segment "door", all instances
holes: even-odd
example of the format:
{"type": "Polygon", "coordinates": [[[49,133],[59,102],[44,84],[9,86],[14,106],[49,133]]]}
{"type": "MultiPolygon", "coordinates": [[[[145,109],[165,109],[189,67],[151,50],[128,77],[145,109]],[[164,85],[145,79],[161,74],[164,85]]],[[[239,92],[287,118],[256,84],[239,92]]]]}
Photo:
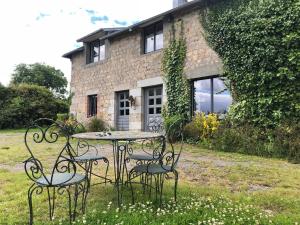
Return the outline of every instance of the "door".
{"type": "Polygon", "coordinates": [[[151,126],[157,126],[157,124],[161,124],[162,122],[162,115],[161,117],[162,109],[162,108],[163,88],[161,84],[161,86],[146,88],[144,94],[145,92],[145,107],[144,111],[145,113],[144,130],[147,131],[151,131],[151,126]]]}
{"type": "Polygon", "coordinates": [[[121,92],[118,92],[117,95],[117,101],[118,105],[117,110],[117,130],[125,131],[129,130],[129,117],[130,107],[128,98],[129,96],[129,91],[125,91],[121,92]]]}

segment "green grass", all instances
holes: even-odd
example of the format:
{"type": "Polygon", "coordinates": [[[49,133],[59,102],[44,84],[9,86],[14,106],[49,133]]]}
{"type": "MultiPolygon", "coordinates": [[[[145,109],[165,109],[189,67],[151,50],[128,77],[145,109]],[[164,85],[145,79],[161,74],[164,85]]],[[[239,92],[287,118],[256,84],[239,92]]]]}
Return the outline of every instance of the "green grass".
{"type": "MultiPolygon", "coordinates": [[[[179,166],[180,178],[178,193],[178,204],[174,205],[172,201],[173,189],[173,180],[168,180],[165,187],[164,199],[165,205],[160,208],[154,198],[150,199],[143,194],[140,185],[134,186],[138,202],[135,206],[130,205],[131,200],[130,191],[126,188],[124,196],[124,204],[121,208],[117,208],[115,190],[112,185],[101,185],[93,186],[89,197],[87,214],[78,216],[76,224],[215,224],[293,224],[300,221],[300,165],[291,164],[283,160],[257,157],[232,153],[217,152],[190,145],[185,145],[185,151],[179,166]]],[[[28,217],[27,192],[30,182],[23,171],[22,162],[28,157],[23,140],[24,130],[12,131],[0,131],[0,224],[26,224],[28,217]]],[[[65,196],[59,198],[54,222],[49,222],[46,194],[34,198],[35,224],[68,224],[67,205],[65,196]]],[[[40,156],[46,161],[55,156],[56,152],[49,148],[40,156]]],[[[114,172],[110,169],[110,175],[114,172]]]]}

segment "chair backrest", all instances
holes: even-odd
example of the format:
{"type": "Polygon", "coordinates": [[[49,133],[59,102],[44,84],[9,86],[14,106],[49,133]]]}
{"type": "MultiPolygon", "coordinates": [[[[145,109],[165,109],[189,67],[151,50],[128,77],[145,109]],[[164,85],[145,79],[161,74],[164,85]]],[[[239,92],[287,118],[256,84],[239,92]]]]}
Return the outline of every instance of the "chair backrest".
{"type": "MultiPolygon", "coordinates": [[[[25,171],[28,176],[31,180],[36,181],[41,178],[50,186],[54,184],[54,173],[68,173],[68,179],[63,181],[63,183],[66,183],[74,177],[76,172],[76,168],[75,164],[71,159],[69,140],[69,136],[68,133],[61,124],[50,119],[42,118],[35,121],[30,125],[26,131],[24,139],[26,147],[30,155],[30,156],[25,162],[25,171]]],[[[58,185],[57,181],[55,181],[55,185],[58,185]]]]}
{"type": "Polygon", "coordinates": [[[163,122],[162,118],[158,117],[153,118],[149,119],[147,126],[148,130],[151,132],[158,133],[162,133],[164,130],[163,122]]]}
{"type": "Polygon", "coordinates": [[[174,170],[179,160],[180,156],[182,152],[184,141],[183,132],[184,122],[182,119],[178,119],[171,124],[167,127],[166,128],[166,140],[170,145],[171,149],[166,151],[163,155],[161,162],[161,163],[163,167],[167,165],[171,166],[171,170],[174,170]]]}

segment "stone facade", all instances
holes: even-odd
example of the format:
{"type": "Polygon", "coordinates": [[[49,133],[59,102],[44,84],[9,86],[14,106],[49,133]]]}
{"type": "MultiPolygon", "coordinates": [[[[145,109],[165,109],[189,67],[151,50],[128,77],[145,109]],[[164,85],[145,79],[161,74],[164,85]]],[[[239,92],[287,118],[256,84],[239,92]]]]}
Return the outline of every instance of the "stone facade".
{"type": "MultiPolygon", "coordinates": [[[[97,111],[97,116],[107,122],[114,128],[116,124],[116,92],[126,90],[136,99],[136,106],[130,108],[129,125],[129,130],[143,130],[144,123],[143,88],[150,86],[163,84],[161,68],[161,61],[164,50],[160,50],[146,54],[142,53],[142,48],[143,38],[141,28],[128,33],[112,38],[107,45],[106,53],[106,60],[86,65],[86,52],[82,51],[72,55],[71,59],[72,65],[71,90],[74,94],[70,111],[75,114],[78,120],[85,122],[88,120],[87,115],[87,96],[93,94],[97,94],[98,98],[97,111]]],[[[189,11],[181,12],[174,15],[175,24],[182,19],[184,32],[187,43],[187,56],[186,60],[185,73],[188,79],[196,79],[202,77],[216,75],[222,73],[222,65],[221,61],[215,52],[209,47],[202,34],[203,30],[199,21],[199,10],[191,9],[189,11]]],[[[164,20],[163,24],[164,42],[164,46],[168,45],[171,26],[170,22],[164,20]]],[[[164,92],[163,103],[167,100],[164,92]]]]}

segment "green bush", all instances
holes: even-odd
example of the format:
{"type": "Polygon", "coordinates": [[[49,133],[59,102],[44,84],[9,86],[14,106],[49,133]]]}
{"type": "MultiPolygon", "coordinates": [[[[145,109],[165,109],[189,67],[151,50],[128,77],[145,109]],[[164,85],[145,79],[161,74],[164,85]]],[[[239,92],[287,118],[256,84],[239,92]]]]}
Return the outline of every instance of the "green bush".
{"type": "Polygon", "coordinates": [[[103,131],[107,129],[107,126],[105,122],[101,119],[96,117],[93,117],[89,122],[87,126],[88,127],[88,131],[92,132],[96,132],[103,131]]]}
{"type": "Polygon", "coordinates": [[[68,120],[69,118],[69,114],[67,113],[58,113],[57,116],[57,121],[63,122],[64,121],[68,120]]]}
{"type": "Polygon", "coordinates": [[[274,131],[274,147],[276,151],[281,152],[286,152],[287,154],[288,159],[293,162],[300,162],[300,121],[289,121],[291,122],[287,122],[283,123],[280,127],[277,127],[274,131]]]}
{"type": "Polygon", "coordinates": [[[186,125],[184,128],[184,137],[186,142],[193,144],[193,143],[197,143],[200,139],[200,133],[198,128],[197,125],[196,125],[194,120],[193,120],[187,124],[186,125]]]}
{"type": "Polygon", "coordinates": [[[0,90],[1,99],[0,104],[0,129],[9,128],[18,128],[23,127],[29,124],[30,122],[39,118],[45,118],[56,119],[57,113],[61,113],[68,112],[68,106],[64,100],[60,98],[56,98],[51,91],[50,92],[47,88],[34,85],[22,84],[22,85],[10,87],[1,87],[0,90]],[[2,98],[2,95],[6,97],[2,98]]]}
{"type": "Polygon", "coordinates": [[[85,132],[86,130],[85,126],[81,123],[78,122],[74,117],[67,113],[60,113],[58,114],[57,115],[57,122],[59,122],[64,127],[64,131],[67,132],[68,135],[73,135],[73,134],[85,132]]]}
{"type": "Polygon", "coordinates": [[[226,121],[222,121],[221,125],[211,140],[212,147],[215,149],[230,152],[236,152],[254,155],[269,157],[275,157],[286,158],[291,161],[296,162],[300,162],[300,139],[299,135],[300,127],[300,122],[293,122],[285,123],[275,129],[265,129],[257,127],[247,124],[237,126],[233,126],[230,122],[226,121]]]}

